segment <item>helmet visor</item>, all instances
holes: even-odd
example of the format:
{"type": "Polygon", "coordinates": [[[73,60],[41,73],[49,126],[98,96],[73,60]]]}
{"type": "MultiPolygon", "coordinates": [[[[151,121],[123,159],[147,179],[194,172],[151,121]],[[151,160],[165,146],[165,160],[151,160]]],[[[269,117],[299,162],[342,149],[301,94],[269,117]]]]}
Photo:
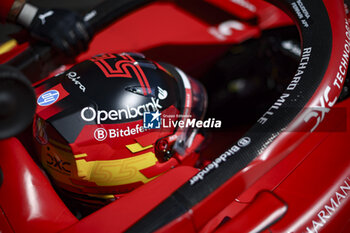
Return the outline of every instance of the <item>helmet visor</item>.
{"type": "Polygon", "coordinates": [[[190,148],[195,137],[198,132],[197,121],[203,121],[207,106],[207,94],[205,89],[202,84],[186,75],[181,69],[175,68],[179,75],[181,79],[182,85],[184,86],[185,94],[181,96],[184,102],[184,106],[181,112],[179,119],[180,121],[184,121],[184,125],[185,127],[177,129],[175,133],[177,135],[177,139],[174,145],[173,149],[178,153],[182,155],[186,154],[188,148],[190,148]]]}

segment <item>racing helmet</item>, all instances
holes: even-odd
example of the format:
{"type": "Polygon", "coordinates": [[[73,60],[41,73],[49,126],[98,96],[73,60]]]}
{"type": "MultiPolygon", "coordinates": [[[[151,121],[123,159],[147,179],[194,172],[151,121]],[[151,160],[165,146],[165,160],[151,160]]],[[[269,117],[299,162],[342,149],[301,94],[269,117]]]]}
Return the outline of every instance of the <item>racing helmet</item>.
{"type": "Polygon", "coordinates": [[[207,102],[206,92],[201,84],[188,76],[178,68],[165,63],[159,63],[146,59],[142,53],[123,53],[121,54],[102,54],[80,63],[62,73],[42,82],[35,86],[37,97],[37,109],[33,126],[33,132],[40,161],[57,187],[74,198],[85,202],[96,203],[113,200],[143,184],[149,182],[168,170],[180,164],[193,165],[197,162],[199,156],[196,151],[204,138],[202,134],[191,123],[187,128],[173,122],[200,120],[204,118],[207,102]]]}

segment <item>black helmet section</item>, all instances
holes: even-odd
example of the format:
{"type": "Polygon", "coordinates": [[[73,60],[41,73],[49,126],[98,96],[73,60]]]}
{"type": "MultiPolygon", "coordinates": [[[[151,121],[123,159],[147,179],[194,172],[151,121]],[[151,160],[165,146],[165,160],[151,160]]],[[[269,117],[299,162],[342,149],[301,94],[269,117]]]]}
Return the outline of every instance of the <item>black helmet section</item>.
{"type": "Polygon", "coordinates": [[[33,116],[35,112],[36,105],[35,100],[36,100],[34,90],[31,85],[29,81],[21,72],[12,67],[4,65],[0,65],[0,139],[8,138],[16,135],[25,129],[32,121],[33,116]]]}
{"type": "Polygon", "coordinates": [[[50,89],[58,85],[62,85],[63,89],[69,94],[65,98],[55,103],[56,108],[60,109],[59,113],[53,114],[49,119],[44,119],[54,127],[65,139],[69,143],[73,143],[79,135],[85,125],[94,125],[126,123],[143,119],[143,112],[147,111],[152,112],[162,111],[171,106],[179,109],[182,101],[178,101],[178,95],[179,91],[175,78],[171,77],[167,71],[156,63],[146,59],[142,54],[130,53],[123,54],[104,54],[78,64],[56,77],[50,79],[35,88],[46,90],[50,89]],[[74,127],[71,126],[74,121],[74,127]]]}

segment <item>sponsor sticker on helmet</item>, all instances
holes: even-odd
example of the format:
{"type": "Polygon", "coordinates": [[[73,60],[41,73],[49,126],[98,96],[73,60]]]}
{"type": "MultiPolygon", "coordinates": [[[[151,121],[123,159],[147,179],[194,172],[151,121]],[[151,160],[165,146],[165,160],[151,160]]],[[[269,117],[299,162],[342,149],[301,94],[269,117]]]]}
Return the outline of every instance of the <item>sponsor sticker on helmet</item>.
{"type": "Polygon", "coordinates": [[[70,72],[65,75],[75,84],[75,85],[79,87],[79,88],[82,92],[86,92],[86,87],[79,81],[80,77],[76,72],[70,72]]]}
{"type": "Polygon", "coordinates": [[[111,128],[107,129],[103,128],[98,128],[94,130],[94,138],[98,141],[103,141],[107,139],[113,139],[125,137],[133,136],[146,131],[146,129],[144,129],[142,125],[137,124],[135,127],[131,127],[127,126],[126,128],[111,128]]]}
{"type": "Polygon", "coordinates": [[[59,98],[59,92],[56,90],[49,90],[40,95],[37,100],[37,104],[41,106],[48,106],[56,102],[59,98]]]}
{"type": "Polygon", "coordinates": [[[158,86],[158,98],[161,100],[163,100],[167,98],[168,94],[168,92],[167,91],[163,89],[158,86]]]}
{"type": "Polygon", "coordinates": [[[111,121],[130,119],[137,118],[143,116],[144,111],[145,112],[151,112],[158,111],[163,108],[159,103],[159,99],[154,98],[152,97],[150,102],[143,105],[140,105],[136,107],[131,107],[127,105],[125,106],[127,107],[119,109],[111,110],[95,110],[94,108],[90,107],[86,107],[82,109],[81,113],[81,117],[84,121],[88,121],[87,122],[96,120],[96,121],[99,125],[100,123],[108,120],[111,121]]]}
{"type": "Polygon", "coordinates": [[[94,138],[99,141],[102,141],[106,139],[107,137],[107,133],[106,129],[102,128],[99,128],[95,130],[94,133],[94,138]]]}

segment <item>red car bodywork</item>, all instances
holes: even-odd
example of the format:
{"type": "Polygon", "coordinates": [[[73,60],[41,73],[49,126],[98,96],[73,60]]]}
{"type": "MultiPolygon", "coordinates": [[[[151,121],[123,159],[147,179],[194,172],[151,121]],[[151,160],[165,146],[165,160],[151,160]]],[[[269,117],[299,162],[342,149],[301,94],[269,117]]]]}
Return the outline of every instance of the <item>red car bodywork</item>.
{"type": "MultiPolygon", "coordinates": [[[[350,140],[349,123],[350,98],[334,105],[344,114],[328,114],[320,125],[324,129],[335,129],[342,123],[343,130],[307,132],[286,132],[278,136],[281,139],[253,161],[244,169],[185,214],[161,228],[156,232],[271,232],[350,232],[350,147],[347,147],[350,140]]],[[[289,25],[293,22],[284,13],[268,3],[256,0],[247,1],[207,0],[208,6],[214,5],[224,11],[235,15],[235,19],[228,19],[213,25],[203,20],[184,6],[164,2],[152,4],[123,18],[96,36],[92,42],[89,50],[78,58],[77,63],[94,55],[107,52],[140,51],[155,60],[165,60],[182,68],[189,73],[200,74],[232,45],[259,36],[262,30],[289,25]],[[260,20],[255,27],[245,21],[256,18],[260,20]],[[251,5],[238,4],[243,2],[251,5]]],[[[80,220],[75,217],[63,203],[44,174],[34,162],[19,139],[11,138],[0,142],[0,165],[3,175],[3,182],[0,188],[0,233],[15,232],[123,232],[129,228],[198,172],[195,168],[183,166],[175,168],[149,183],[139,188],[117,201],[80,220]]],[[[330,63],[337,68],[343,55],[345,34],[342,1],[323,0],[330,14],[343,14],[338,21],[331,21],[334,32],[341,33],[343,37],[333,41],[333,52],[330,63]]],[[[2,63],[24,50],[26,45],[22,45],[0,57],[2,63]]]]}

